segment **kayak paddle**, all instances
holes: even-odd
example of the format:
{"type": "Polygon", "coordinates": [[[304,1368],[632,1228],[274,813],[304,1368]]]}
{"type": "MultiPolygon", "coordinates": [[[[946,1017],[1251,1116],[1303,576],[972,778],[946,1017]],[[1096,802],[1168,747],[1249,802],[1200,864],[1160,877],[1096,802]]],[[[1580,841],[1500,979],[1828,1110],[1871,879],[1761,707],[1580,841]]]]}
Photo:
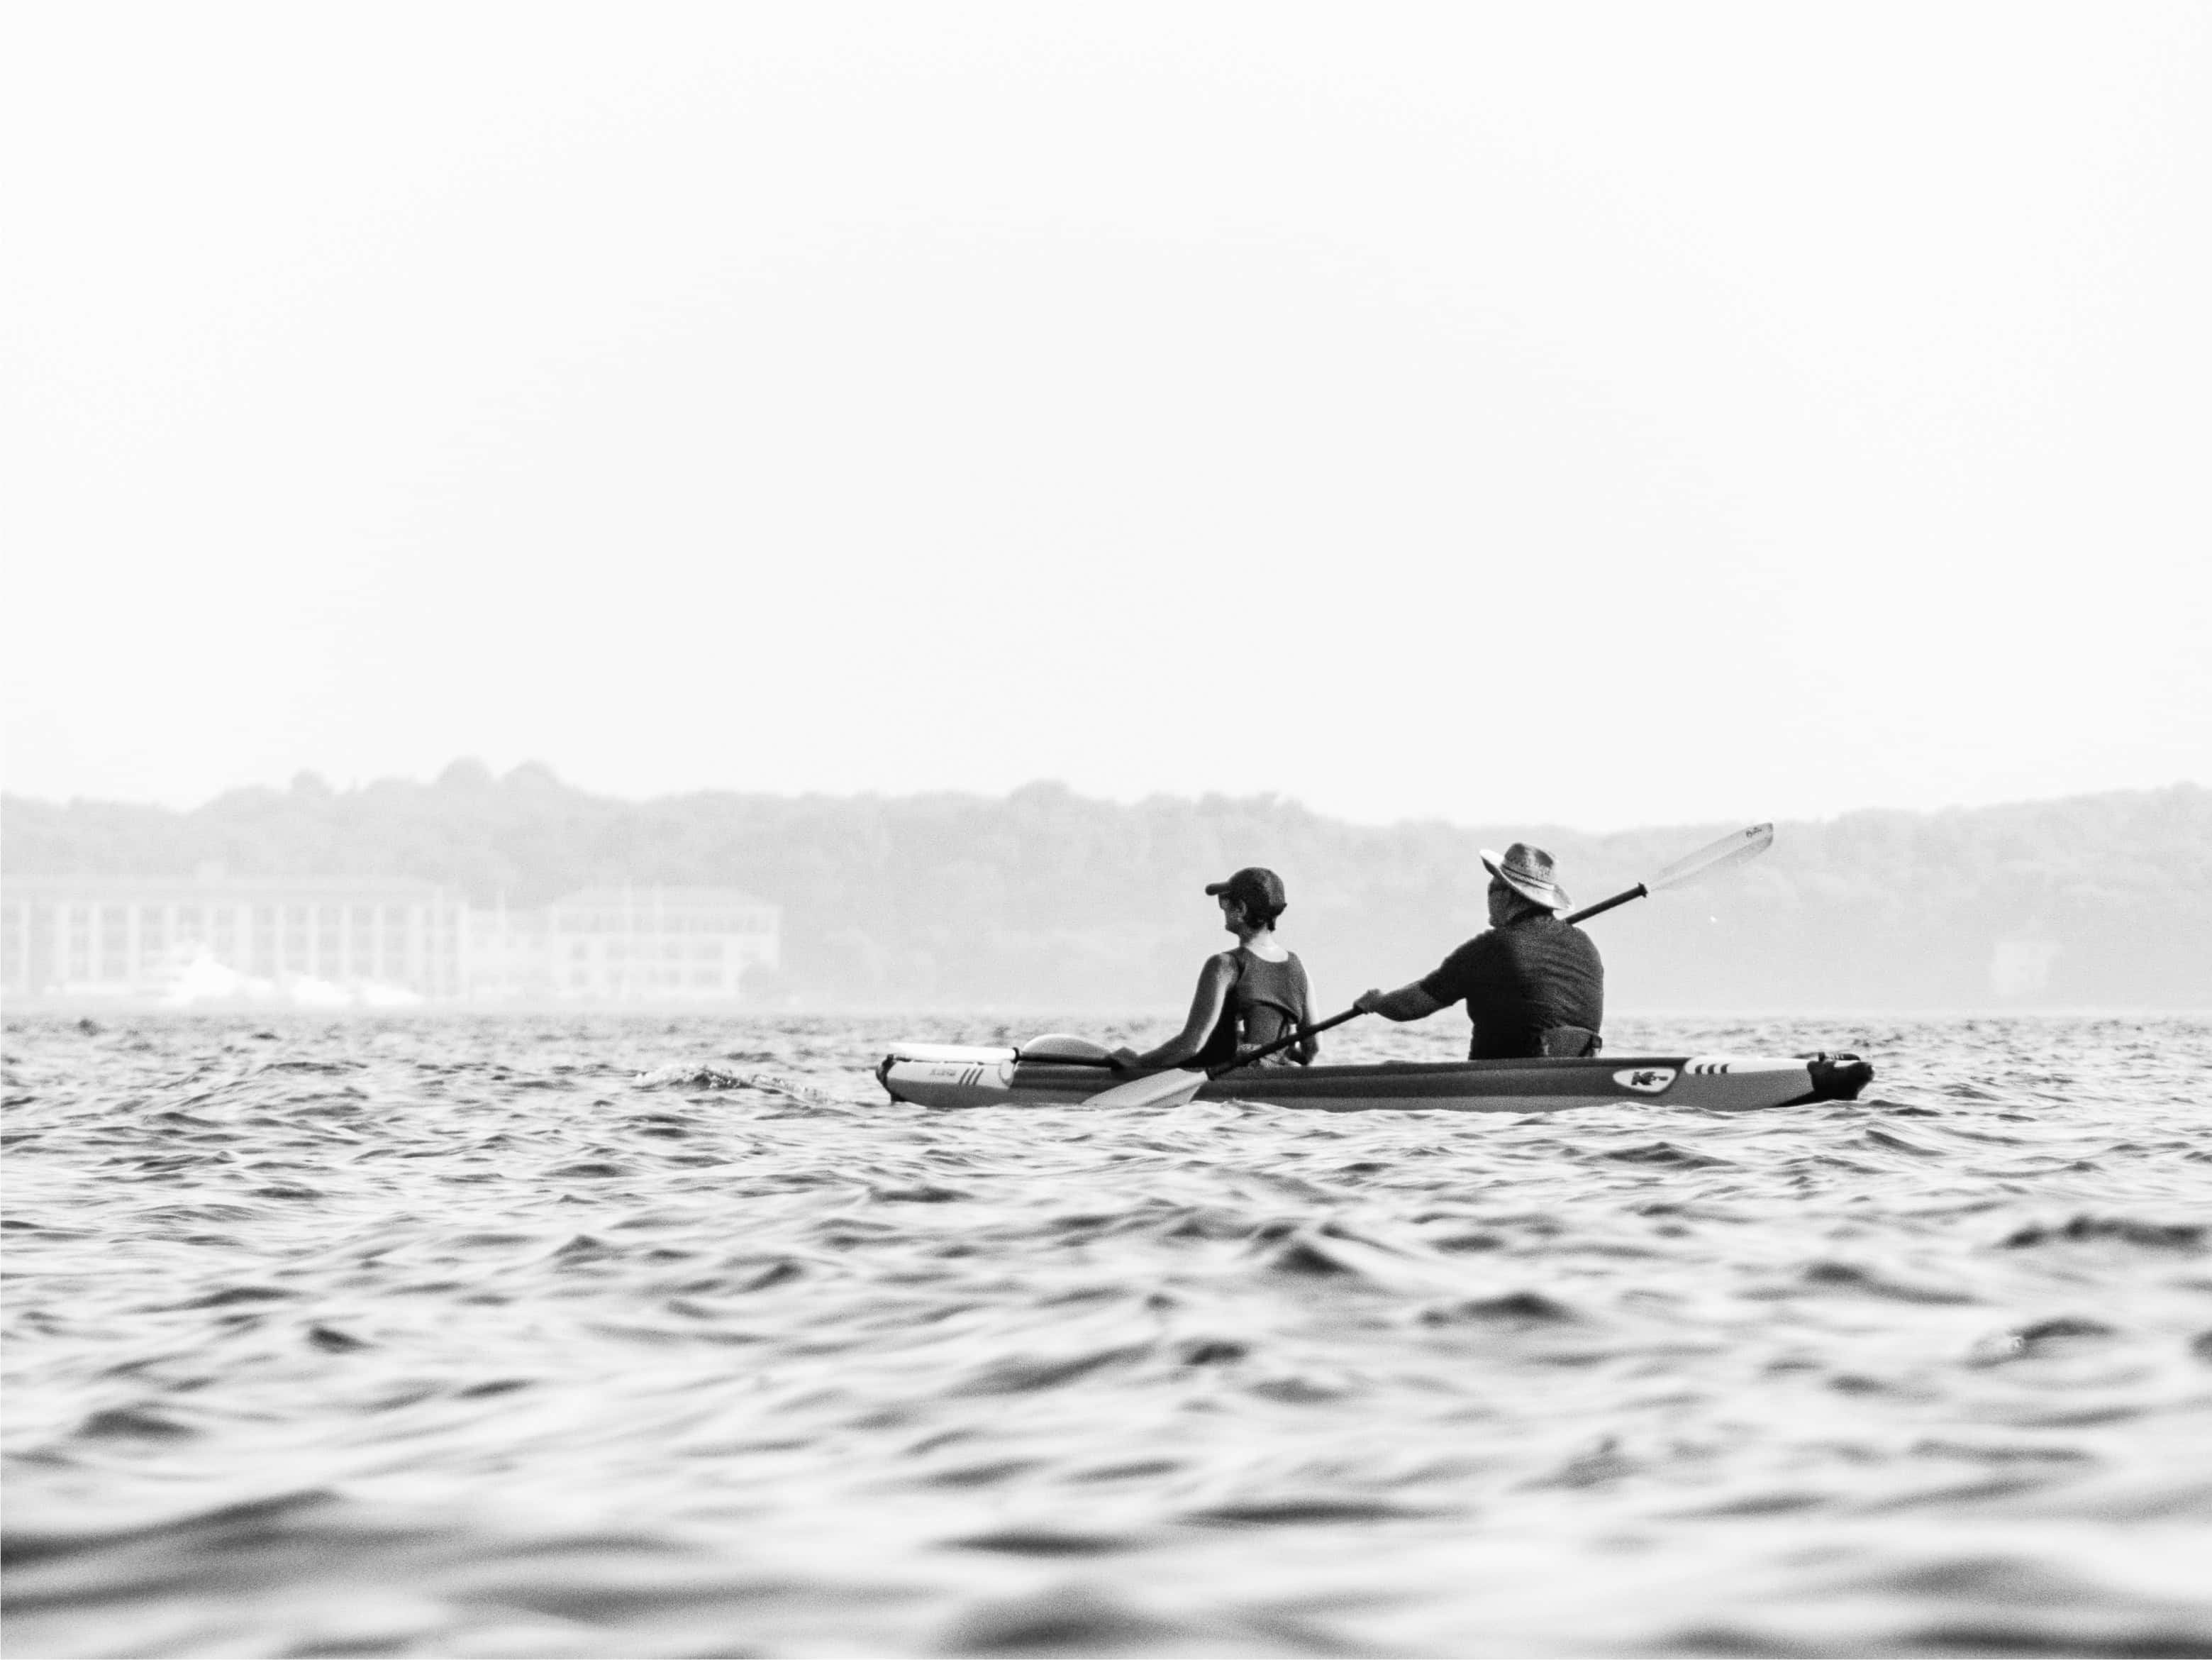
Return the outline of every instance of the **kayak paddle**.
{"type": "Polygon", "coordinates": [[[1638,885],[1560,919],[1569,924],[1577,923],[1638,897],[1681,886],[1762,854],[1771,845],[1774,831],[1771,823],[1755,824],[1731,833],[1673,863],[1638,885]]]}
{"type": "MultiPolygon", "coordinates": [[[[1084,1107],[1140,1107],[1176,1105],[1188,1101],[1208,1082],[1290,1047],[1304,1037],[1316,1035],[1353,1018],[1364,1012],[1355,1007],[1203,1072],[1176,1068],[1131,1079],[1085,1099],[1084,1107]]],[[[1773,842],[1773,825],[1767,822],[1733,832],[1669,865],[1638,885],[1560,919],[1569,924],[1577,923],[1635,899],[1688,884],[1763,854],[1773,842]]]]}

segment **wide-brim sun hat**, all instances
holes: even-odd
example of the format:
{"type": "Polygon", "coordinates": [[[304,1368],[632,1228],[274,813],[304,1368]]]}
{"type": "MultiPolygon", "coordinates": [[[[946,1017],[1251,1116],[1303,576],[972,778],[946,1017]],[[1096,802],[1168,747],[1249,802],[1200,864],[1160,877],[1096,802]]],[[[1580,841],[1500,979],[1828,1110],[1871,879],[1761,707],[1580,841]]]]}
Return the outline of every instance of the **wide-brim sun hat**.
{"type": "Polygon", "coordinates": [[[1553,880],[1554,862],[1548,852],[1516,841],[1502,856],[1489,849],[1480,849],[1480,857],[1491,875],[1534,903],[1556,912],[1567,909],[1571,903],[1565,891],[1553,880]]]}

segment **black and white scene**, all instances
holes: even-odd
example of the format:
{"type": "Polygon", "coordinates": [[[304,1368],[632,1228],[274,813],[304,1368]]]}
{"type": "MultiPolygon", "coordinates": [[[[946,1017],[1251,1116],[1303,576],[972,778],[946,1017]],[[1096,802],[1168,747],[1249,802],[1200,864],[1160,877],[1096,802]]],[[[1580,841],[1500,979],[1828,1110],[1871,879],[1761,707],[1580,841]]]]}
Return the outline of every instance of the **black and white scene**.
{"type": "Polygon", "coordinates": [[[0,807],[6,1648],[20,1660],[714,1660],[2212,1657],[2212,7],[2196,1],[1319,5],[972,0],[379,4],[18,0],[0,12],[5,781],[0,807]]]}

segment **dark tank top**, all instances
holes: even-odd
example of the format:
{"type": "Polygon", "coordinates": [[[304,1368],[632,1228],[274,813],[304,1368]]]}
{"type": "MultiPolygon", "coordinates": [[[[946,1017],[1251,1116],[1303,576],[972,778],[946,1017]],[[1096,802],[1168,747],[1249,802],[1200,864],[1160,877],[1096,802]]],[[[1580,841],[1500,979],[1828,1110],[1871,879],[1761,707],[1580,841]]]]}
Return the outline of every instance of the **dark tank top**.
{"type": "MultiPolygon", "coordinates": [[[[1308,982],[1304,967],[1293,952],[1280,962],[1268,962],[1241,946],[1224,954],[1236,973],[1216,1026],[1191,1064],[1206,1067],[1224,1064],[1246,1050],[1277,1041],[1294,1031],[1308,1000],[1308,982]]],[[[1260,1064],[1293,1064],[1290,1053],[1285,1051],[1260,1064]]]]}

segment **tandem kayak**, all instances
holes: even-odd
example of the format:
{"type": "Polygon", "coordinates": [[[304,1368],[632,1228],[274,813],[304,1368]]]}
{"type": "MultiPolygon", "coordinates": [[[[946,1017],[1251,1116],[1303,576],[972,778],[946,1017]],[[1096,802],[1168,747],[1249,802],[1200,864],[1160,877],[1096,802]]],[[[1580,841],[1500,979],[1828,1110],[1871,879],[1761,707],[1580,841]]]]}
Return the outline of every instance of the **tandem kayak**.
{"type": "MultiPolygon", "coordinates": [[[[1625,1103],[1654,1103],[1714,1110],[1748,1110],[1856,1098],[1873,1077],[1873,1067],[1854,1054],[1823,1053],[1784,1058],[1718,1055],[1642,1055],[1250,1067],[1206,1083],[1194,1098],[1331,1111],[1406,1110],[1531,1113],[1625,1103]]],[[[934,1108],[1072,1105],[1143,1073],[1115,1071],[1100,1045],[1079,1037],[1053,1033],[1018,1046],[973,1047],[914,1043],[894,1048],[877,1067],[877,1076],[893,1099],[934,1108]]]]}

